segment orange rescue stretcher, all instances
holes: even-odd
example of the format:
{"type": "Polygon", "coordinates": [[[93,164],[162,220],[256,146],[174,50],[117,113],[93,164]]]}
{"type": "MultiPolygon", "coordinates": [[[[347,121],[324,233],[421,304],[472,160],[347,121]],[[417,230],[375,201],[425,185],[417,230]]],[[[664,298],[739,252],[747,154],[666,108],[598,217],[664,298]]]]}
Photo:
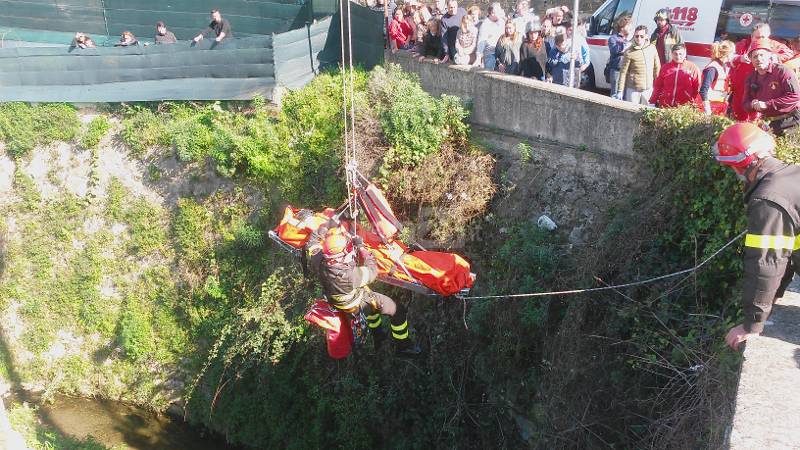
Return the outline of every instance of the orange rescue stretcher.
{"type": "MultiPolygon", "coordinates": [[[[371,226],[370,228],[360,226],[356,227],[356,234],[362,237],[365,246],[376,258],[378,269],[378,280],[387,284],[410,290],[425,295],[438,295],[448,297],[456,294],[467,295],[475,280],[475,274],[470,271],[470,264],[462,257],[456,254],[423,250],[413,250],[395,238],[402,229],[402,224],[397,220],[383,195],[377,187],[359,174],[355,190],[356,196],[371,226]]],[[[282,219],[277,227],[269,232],[269,237],[286,250],[299,256],[311,234],[322,225],[331,221],[338,224],[351,233],[349,224],[339,219],[347,209],[347,204],[337,210],[327,208],[320,212],[312,213],[301,213],[302,210],[287,206],[282,219]]]]}

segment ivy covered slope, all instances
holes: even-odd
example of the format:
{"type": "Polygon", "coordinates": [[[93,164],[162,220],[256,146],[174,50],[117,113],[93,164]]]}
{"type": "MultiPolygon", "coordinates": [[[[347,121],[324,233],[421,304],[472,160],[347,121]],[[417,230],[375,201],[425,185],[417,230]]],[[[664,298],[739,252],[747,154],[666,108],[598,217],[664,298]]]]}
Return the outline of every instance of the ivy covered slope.
{"type": "MultiPolygon", "coordinates": [[[[1,160],[3,274],[0,292],[3,344],[2,377],[49,396],[58,393],[104,396],[160,409],[188,400],[188,416],[226,434],[232,441],[260,447],[271,444],[304,447],[331,439],[330,429],[341,430],[341,442],[351,439],[344,425],[354,418],[331,413],[353,400],[311,393],[325,383],[334,364],[325,357],[322,336],[301,319],[310,301],[318,295],[316,286],[303,279],[296,262],[265,240],[265,231],[275,225],[286,203],[310,207],[339,204],[344,197],[342,163],[341,80],[337,74],[322,74],[306,89],[289,95],[279,112],[262,103],[163,104],[104,108],[100,111],[78,111],[67,105],[8,104],[0,106],[0,136],[6,149],[1,160]],[[275,418],[294,413],[294,428],[275,418]],[[297,378],[297,368],[309,377],[297,378]],[[260,407],[255,416],[244,412],[260,407]],[[304,406],[296,400],[309,396],[304,406]]],[[[433,99],[411,78],[396,70],[357,74],[357,123],[364,131],[359,154],[362,171],[385,182],[403,210],[437,206],[427,238],[441,242],[466,232],[468,221],[485,211],[493,192],[493,159],[469,144],[464,109],[454,98],[433,99]],[[392,146],[405,131],[404,124],[437,139],[392,146]],[[428,176],[403,181],[397,174],[425,165],[428,176]],[[410,190],[427,191],[425,198],[413,198],[410,190]],[[448,209],[463,211],[454,221],[448,209]],[[420,105],[409,110],[406,99],[420,105]]],[[[353,373],[346,370],[336,377],[343,388],[350,389],[353,373]]],[[[415,418],[424,414],[425,404],[419,400],[415,418]]],[[[367,437],[362,446],[370,445],[379,436],[367,437]]]]}

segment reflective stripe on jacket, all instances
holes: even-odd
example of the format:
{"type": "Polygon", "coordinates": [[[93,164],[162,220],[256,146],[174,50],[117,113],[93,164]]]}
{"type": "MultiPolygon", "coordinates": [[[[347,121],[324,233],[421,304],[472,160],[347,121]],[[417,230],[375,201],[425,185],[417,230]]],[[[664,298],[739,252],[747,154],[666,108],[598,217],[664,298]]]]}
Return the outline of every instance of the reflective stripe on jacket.
{"type": "Polygon", "coordinates": [[[775,299],[782,297],[795,272],[800,270],[800,205],[800,166],[783,162],[774,158],[767,158],[759,168],[754,182],[748,186],[745,197],[747,203],[748,229],[745,239],[744,256],[744,277],[742,302],[744,313],[744,327],[749,332],[761,332],[768,317],[775,299]]]}

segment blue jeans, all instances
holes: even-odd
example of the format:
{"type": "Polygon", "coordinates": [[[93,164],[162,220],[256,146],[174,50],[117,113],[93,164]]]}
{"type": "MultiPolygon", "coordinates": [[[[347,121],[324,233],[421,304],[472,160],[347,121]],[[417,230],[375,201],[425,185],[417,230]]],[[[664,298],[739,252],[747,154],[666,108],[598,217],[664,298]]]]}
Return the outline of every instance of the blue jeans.
{"type": "Polygon", "coordinates": [[[484,68],[488,70],[495,70],[496,66],[496,60],[494,52],[488,54],[484,53],[484,68]]]}
{"type": "Polygon", "coordinates": [[[610,96],[614,96],[617,92],[616,87],[617,89],[617,84],[620,73],[620,71],[618,70],[612,70],[614,69],[610,70],[610,96]]]}

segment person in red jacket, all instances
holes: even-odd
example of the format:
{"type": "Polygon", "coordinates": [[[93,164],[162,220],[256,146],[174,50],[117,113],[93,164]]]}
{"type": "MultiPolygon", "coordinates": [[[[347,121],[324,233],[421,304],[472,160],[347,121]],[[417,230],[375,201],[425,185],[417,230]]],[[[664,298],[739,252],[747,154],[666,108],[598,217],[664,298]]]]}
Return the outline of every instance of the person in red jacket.
{"type": "Polygon", "coordinates": [[[793,58],[794,52],[788,47],[776,40],[770,39],[771,31],[770,26],[765,23],[759,23],[753,29],[750,37],[737,42],[735,52],[738,56],[733,59],[732,66],[729,76],[729,81],[731,92],[731,115],[734,120],[741,121],[755,121],[761,116],[757,111],[749,111],[744,108],[744,97],[747,90],[747,79],[753,72],[753,67],[747,53],[753,42],[768,38],[771,42],[772,52],[776,57],[777,62],[783,63],[793,58]]]}
{"type": "Polygon", "coordinates": [[[783,65],[775,63],[771,49],[771,42],[767,38],[760,41],[754,41],[748,53],[755,71],[747,79],[748,88],[745,93],[743,105],[744,109],[761,113],[776,136],[782,136],[788,129],[800,126],[800,84],[792,71],[783,65]]]}
{"type": "Polygon", "coordinates": [[[402,8],[399,7],[394,10],[392,21],[388,24],[388,32],[390,49],[394,52],[399,49],[407,49],[411,48],[412,42],[412,30],[411,28],[405,19],[402,8]]]}
{"type": "Polygon", "coordinates": [[[654,90],[649,102],[659,107],[675,107],[686,104],[699,105],[698,98],[701,81],[701,73],[696,65],[686,60],[686,49],[683,43],[672,46],[671,61],[662,67],[658,76],[654,83],[654,90]]]}

